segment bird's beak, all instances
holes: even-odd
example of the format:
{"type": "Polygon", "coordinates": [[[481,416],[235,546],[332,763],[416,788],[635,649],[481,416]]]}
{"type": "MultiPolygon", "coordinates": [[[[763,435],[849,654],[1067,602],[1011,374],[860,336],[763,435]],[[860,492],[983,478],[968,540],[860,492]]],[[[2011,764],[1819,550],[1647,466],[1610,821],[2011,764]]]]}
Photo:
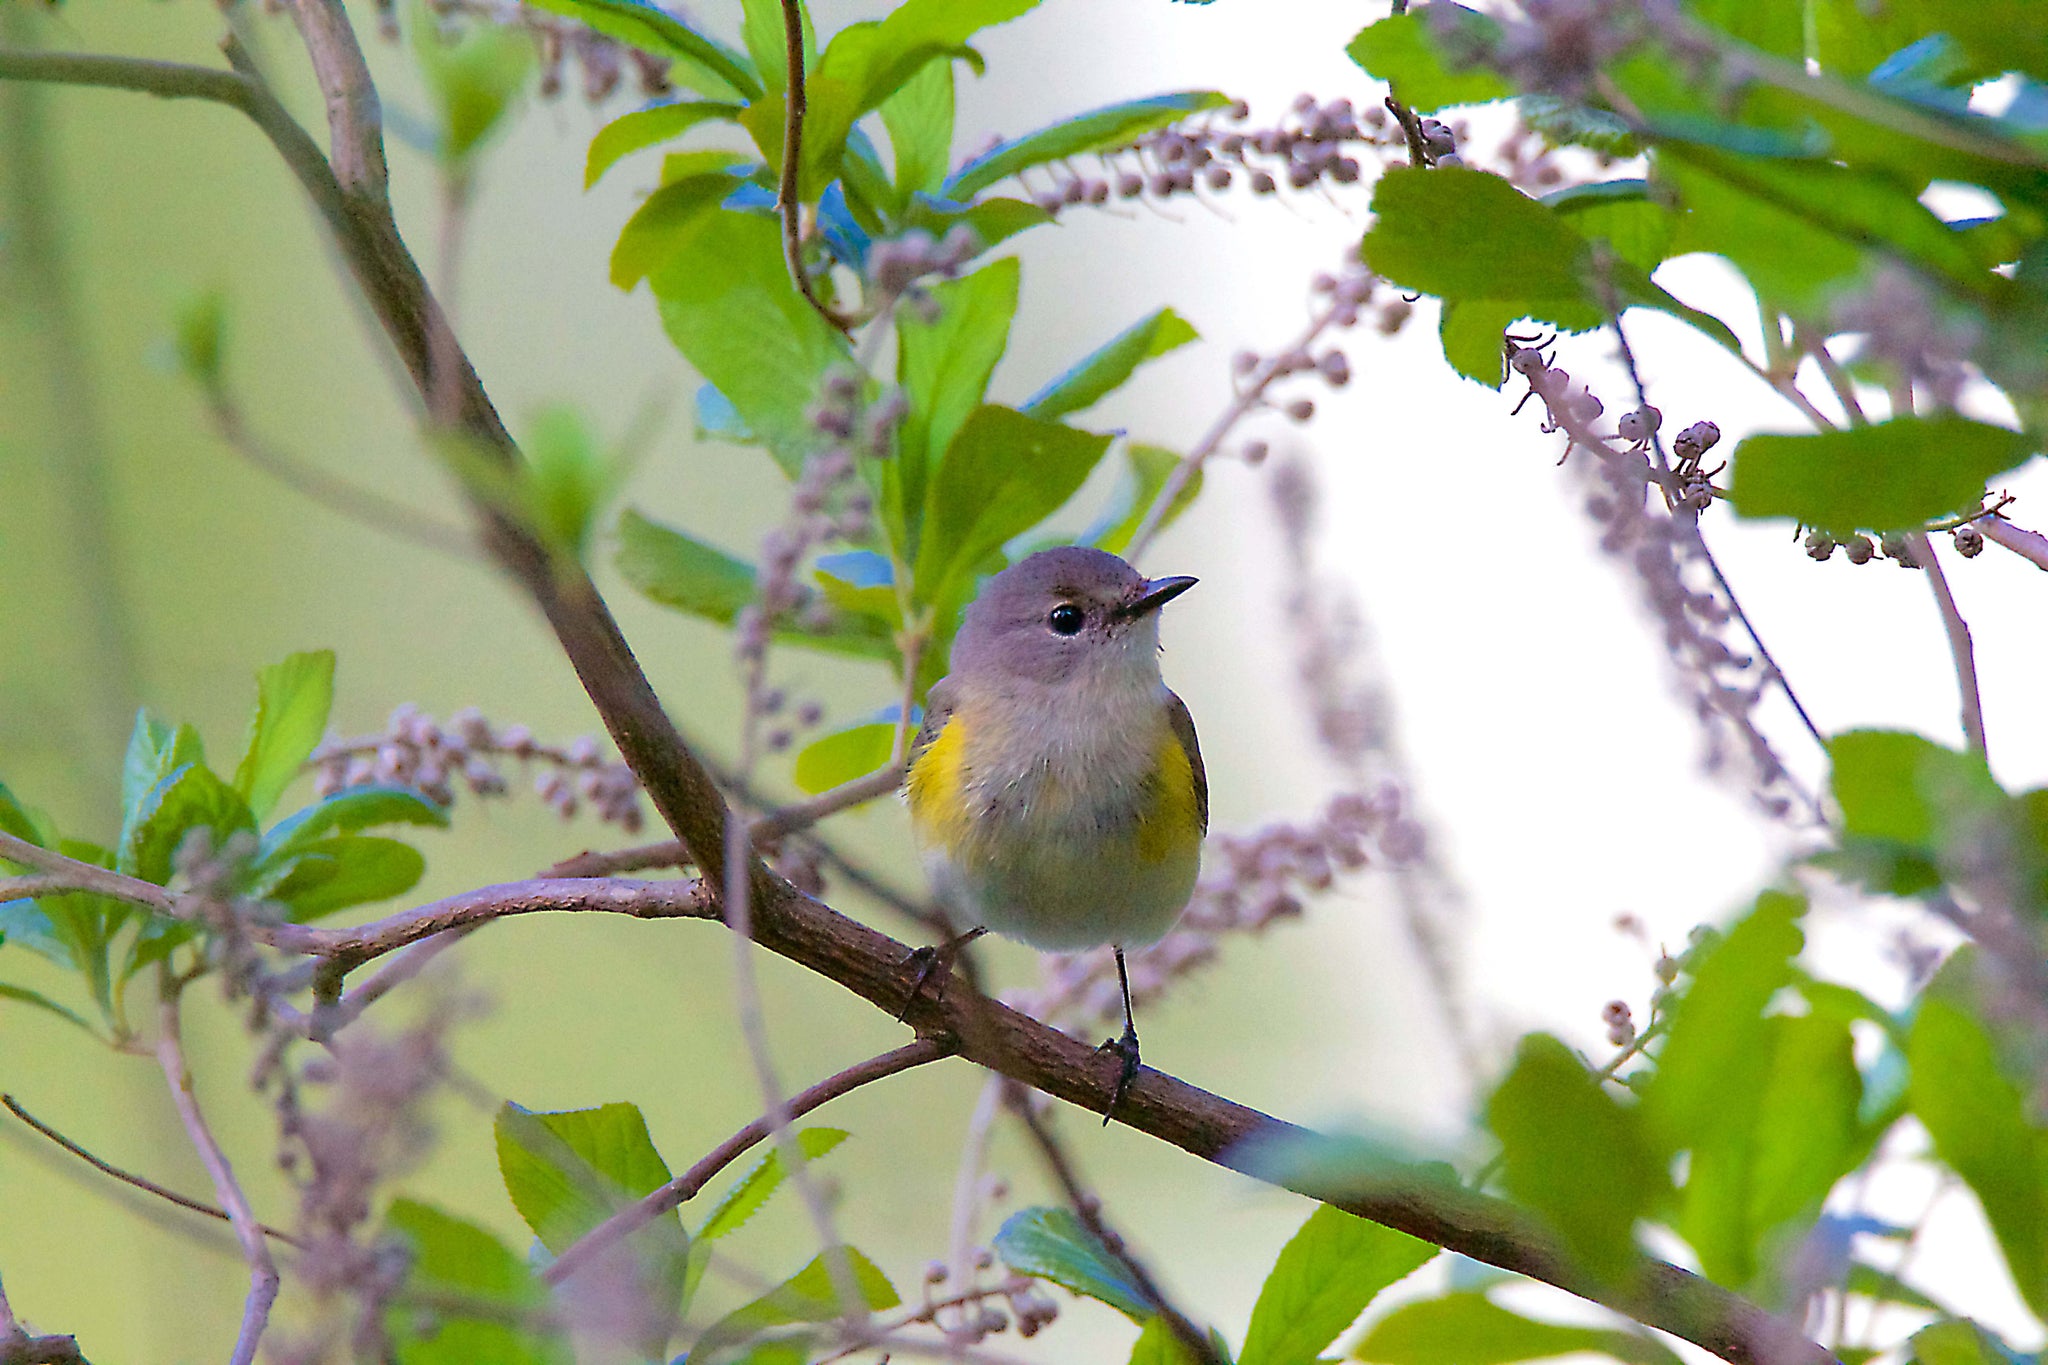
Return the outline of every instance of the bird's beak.
{"type": "Polygon", "coordinates": [[[1199,580],[1189,576],[1176,576],[1148,580],[1139,596],[1122,605],[1118,614],[1128,619],[1135,619],[1154,612],[1195,585],[1199,580]]]}

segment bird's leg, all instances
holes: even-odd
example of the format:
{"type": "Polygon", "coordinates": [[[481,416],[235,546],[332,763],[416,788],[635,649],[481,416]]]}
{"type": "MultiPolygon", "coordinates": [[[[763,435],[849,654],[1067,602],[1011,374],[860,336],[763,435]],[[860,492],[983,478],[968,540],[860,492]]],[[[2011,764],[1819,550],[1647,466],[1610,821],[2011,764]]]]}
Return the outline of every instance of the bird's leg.
{"type": "Polygon", "coordinates": [[[914,974],[904,1005],[896,1017],[901,1022],[919,998],[933,973],[942,966],[949,967],[959,951],[985,934],[988,930],[985,926],[973,928],[936,945],[929,945],[915,949],[909,954],[908,962],[914,967],[914,974]]]}
{"type": "Polygon", "coordinates": [[[1140,1046],[1135,1027],[1130,987],[1123,949],[1118,945],[1113,950],[1121,987],[1125,1017],[1125,1027],[1120,1037],[1107,1040],[1098,1047],[1098,1052],[1112,1052],[1120,1059],[1120,1070],[1102,1123],[1107,1126],[1137,1075],[1140,1065],[1140,1046]]]}

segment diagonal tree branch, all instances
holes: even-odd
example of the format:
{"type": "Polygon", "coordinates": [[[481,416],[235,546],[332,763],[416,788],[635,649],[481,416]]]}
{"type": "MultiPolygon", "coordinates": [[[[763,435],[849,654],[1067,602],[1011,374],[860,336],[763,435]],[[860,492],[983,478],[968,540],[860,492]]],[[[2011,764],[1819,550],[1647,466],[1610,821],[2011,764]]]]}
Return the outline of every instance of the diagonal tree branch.
{"type": "MultiPolygon", "coordinates": [[[[1646,1257],[1619,1280],[1598,1281],[1578,1266],[1552,1234],[1522,1210],[1428,1174],[1402,1168],[1337,1176],[1305,1167],[1282,1181],[1288,1188],[1499,1267],[1540,1279],[1700,1345],[1734,1365],[1828,1365],[1834,1357],[1758,1306],[1679,1268],[1646,1257]]],[[[354,182],[340,181],[317,154],[310,161],[285,149],[307,143],[302,129],[275,125],[276,100],[246,71],[248,104],[234,98],[277,144],[333,232],[341,257],[385,330],[427,408],[438,413],[435,358],[447,355],[456,367],[447,422],[497,462],[516,467],[522,458],[433,298],[381,195],[381,186],[362,179],[380,137],[349,81],[362,60],[339,0],[291,0],[310,43],[340,49],[317,58],[336,148],[352,148],[354,182]]],[[[819,973],[896,1017],[900,1010],[922,1038],[944,1039],[970,1061],[1097,1113],[1108,1109],[1116,1072],[1090,1046],[987,998],[962,990],[921,993],[902,1011],[911,981],[903,945],[814,901],[753,859],[746,868],[752,937],[762,947],[819,973]]],[[[487,550],[539,606],[618,747],[665,821],[690,849],[708,888],[725,885],[725,833],[730,814],[704,766],[676,731],[588,575],[495,507],[477,502],[487,550]]],[[[1227,1168],[1271,1180],[1255,1152],[1276,1140],[1322,1150],[1328,1140],[1150,1069],[1141,1069],[1115,1119],[1227,1168]]],[[[59,80],[19,65],[0,74],[59,80]]],[[[142,90],[130,80],[83,81],[142,90]]]]}

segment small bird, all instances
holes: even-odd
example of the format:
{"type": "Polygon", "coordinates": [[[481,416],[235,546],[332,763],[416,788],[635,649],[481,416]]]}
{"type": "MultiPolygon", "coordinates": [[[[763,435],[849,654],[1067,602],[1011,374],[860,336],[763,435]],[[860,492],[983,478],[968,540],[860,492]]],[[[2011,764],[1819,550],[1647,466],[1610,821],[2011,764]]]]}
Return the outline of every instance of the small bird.
{"type": "Polygon", "coordinates": [[[1036,553],[990,578],[968,608],[951,650],[951,671],[929,691],[923,722],[911,748],[905,786],[914,833],[937,893],[973,927],[954,943],[923,952],[920,985],[934,958],[989,929],[1047,951],[1071,952],[1109,944],[1114,950],[1125,1006],[1124,1034],[1101,1045],[1122,1059],[1109,1110],[1113,1113],[1138,1070],[1139,1052],[1124,952],[1157,941],[1173,926],[1192,895],[1208,824],[1208,785],[1190,710],[1164,683],[1159,664],[1158,610],[1196,583],[1193,577],[1146,578],[1119,557],[1090,547],[1062,547],[1036,553]]]}

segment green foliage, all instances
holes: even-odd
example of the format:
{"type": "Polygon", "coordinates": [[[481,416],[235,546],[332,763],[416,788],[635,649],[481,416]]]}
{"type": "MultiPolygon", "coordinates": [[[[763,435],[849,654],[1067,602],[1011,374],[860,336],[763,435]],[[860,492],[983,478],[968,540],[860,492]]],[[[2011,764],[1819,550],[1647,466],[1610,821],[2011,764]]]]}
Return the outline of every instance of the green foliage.
{"type": "Polygon", "coordinates": [[[1952,415],[1902,416],[1869,426],[1801,436],[1760,434],[1747,437],[1735,450],[1730,499],[1740,515],[1748,518],[1789,517],[1845,537],[1859,530],[1887,531],[1909,529],[1950,514],[1970,511],[1980,504],[1986,483],[2031,458],[2037,444],[2021,432],[1952,415]]]}
{"type": "Polygon", "coordinates": [[[427,1320],[416,1310],[398,1306],[386,1311],[386,1329],[394,1343],[398,1365],[464,1365],[485,1360],[498,1365],[565,1365],[572,1358],[565,1342],[524,1323],[542,1319],[550,1296],[529,1267],[485,1229],[426,1204],[399,1198],[386,1210],[384,1232],[402,1241],[412,1254],[407,1290],[437,1296],[437,1311],[427,1320]]]}
{"type": "Polygon", "coordinates": [[[831,1262],[841,1260],[847,1282],[865,1308],[876,1311],[897,1307],[902,1301],[885,1275],[863,1254],[849,1245],[827,1249],[781,1285],[708,1326],[688,1355],[688,1365],[713,1365],[730,1357],[729,1347],[748,1338],[780,1327],[827,1322],[840,1317],[843,1311],[831,1262]]]}
{"type": "Polygon", "coordinates": [[[1956,1004],[1939,997],[1922,1000],[1908,1045],[1912,1109],[1930,1134],[1936,1154],[1966,1183],[1977,1198],[2003,1252],[2016,1288],[2035,1314],[2048,1316],[2048,1134],[2029,1116],[2026,1097],[2001,1070],[1992,1039],[1980,1023],[1956,1004]]]}
{"type": "Polygon", "coordinates": [[[1633,1227],[1665,1197],[1669,1182],[1638,1107],[1612,1096],[1565,1045],[1546,1034],[1523,1037],[1512,1070],[1496,1089],[1486,1109],[1487,1124],[1502,1145],[1502,1181],[1512,1196],[1546,1218],[1587,1271],[1600,1278],[1621,1276],[1637,1259],[1633,1227]]]}
{"type": "Polygon", "coordinates": [[[585,186],[594,186],[611,167],[628,154],[672,140],[695,126],[710,120],[729,120],[737,116],[743,106],[718,101],[686,100],[653,105],[627,114],[611,121],[594,136],[586,154],[585,186]]]}
{"type": "MultiPolygon", "coordinates": [[[[515,1208],[546,1250],[558,1255],[599,1224],[670,1180],[670,1172],[651,1142],[642,1113],[632,1104],[615,1103],[588,1110],[536,1113],[507,1102],[496,1117],[495,1130],[499,1169],[515,1208]]],[[[637,1272],[636,1288],[656,1314],[640,1347],[650,1355],[659,1355],[683,1308],[692,1241],[674,1212],[659,1217],[628,1240],[637,1272]]]]}
{"type": "Polygon", "coordinates": [[[1457,27],[1488,35],[1497,32],[1495,21],[1468,9],[1441,1],[1422,10],[1396,14],[1366,27],[1345,50],[1367,74],[1388,83],[1394,96],[1417,114],[1430,114],[1448,106],[1486,103],[1510,96],[1514,89],[1502,78],[1484,67],[1446,62],[1440,39],[1432,30],[1454,15],[1457,27]]]}
{"type": "Polygon", "coordinates": [[[792,776],[800,790],[810,794],[818,794],[878,770],[888,762],[891,756],[898,727],[892,715],[892,719],[869,721],[831,731],[813,741],[797,754],[792,776]]]}
{"type": "Polygon", "coordinates": [[[1533,1319],[1495,1304],[1480,1291],[1471,1290],[1401,1305],[1376,1322],[1352,1351],[1351,1358],[1386,1365],[1498,1365],[1570,1355],[1599,1354],[1633,1365],[1678,1365],[1678,1357],[1656,1340],[1639,1332],[1557,1324],[1533,1319]]]}
{"type": "Polygon", "coordinates": [[[1024,403],[1019,409],[1028,415],[1047,421],[1086,409],[1126,382],[1140,365],[1200,338],[1195,329],[1170,308],[1161,308],[1132,325],[1080,361],[1024,403]]]}
{"type": "Polygon", "coordinates": [[[257,672],[258,700],[250,721],[244,754],[235,772],[233,784],[255,818],[266,819],[322,737],[333,702],[335,659],[332,649],[294,654],[257,672]]]}
{"type": "Polygon", "coordinates": [[[1263,1284],[1248,1330],[1239,1365],[1309,1365],[1387,1288],[1436,1256],[1437,1247],[1326,1205],[1318,1207],[1280,1254],[1263,1284]]]}
{"type": "MultiPolygon", "coordinates": [[[[713,1241],[735,1232],[766,1204],[788,1177],[779,1148],[770,1152],[729,1189],[706,1217],[696,1236],[704,1241],[713,1241]]],[[[850,1134],[838,1129],[815,1127],[795,1131],[791,1137],[806,1162],[822,1157],[843,1143],[850,1134]]]]}
{"type": "Polygon", "coordinates": [[[173,339],[179,364],[186,376],[203,391],[215,390],[222,383],[227,315],[226,295],[218,290],[208,290],[185,301],[175,314],[173,339]]]}
{"type": "Polygon", "coordinates": [[[1152,1314],[1151,1306],[1142,1289],[1123,1266],[1069,1209],[1043,1206],[1021,1209],[1006,1220],[990,1245],[1010,1271],[1055,1282],[1070,1291],[1104,1302],[1142,1325],[1152,1314]]]}
{"type": "Polygon", "coordinates": [[[442,32],[434,14],[421,4],[411,11],[412,46],[426,86],[439,116],[438,152],[446,168],[460,171],[498,128],[530,77],[536,56],[532,37],[521,28],[488,22],[470,22],[451,35],[442,32]]]}
{"type": "MultiPolygon", "coordinates": [[[[1162,447],[1134,442],[1120,443],[1125,470],[1111,502],[1103,514],[1080,538],[1082,542],[1115,554],[1124,553],[1154,502],[1162,494],[1167,482],[1184,462],[1180,455],[1162,447]]],[[[1198,496],[1203,484],[1202,472],[1197,468],[1166,509],[1159,526],[1170,526],[1198,496]]]]}
{"type": "Polygon", "coordinates": [[[1018,139],[1001,143],[959,168],[942,187],[945,197],[958,200],[973,196],[1017,173],[1064,159],[1125,147],[1147,133],[1164,128],[1193,114],[1230,105],[1228,97],[1216,91],[1185,91],[1115,104],[1061,121],[1018,139]]]}
{"type": "Polygon", "coordinates": [[[594,30],[670,61],[669,76],[679,84],[715,100],[744,100],[757,98],[764,92],[761,77],[748,58],[647,0],[531,0],[536,8],[578,19],[594,30]]]}
{"type": "Polygon", "coordinates": [[[1165,1318],[1155,1316],[1145,1322],[1129,1356],[1128,1365],[1196,1365],[1196,1358],[1181,1341],[1165,1318]]]}

